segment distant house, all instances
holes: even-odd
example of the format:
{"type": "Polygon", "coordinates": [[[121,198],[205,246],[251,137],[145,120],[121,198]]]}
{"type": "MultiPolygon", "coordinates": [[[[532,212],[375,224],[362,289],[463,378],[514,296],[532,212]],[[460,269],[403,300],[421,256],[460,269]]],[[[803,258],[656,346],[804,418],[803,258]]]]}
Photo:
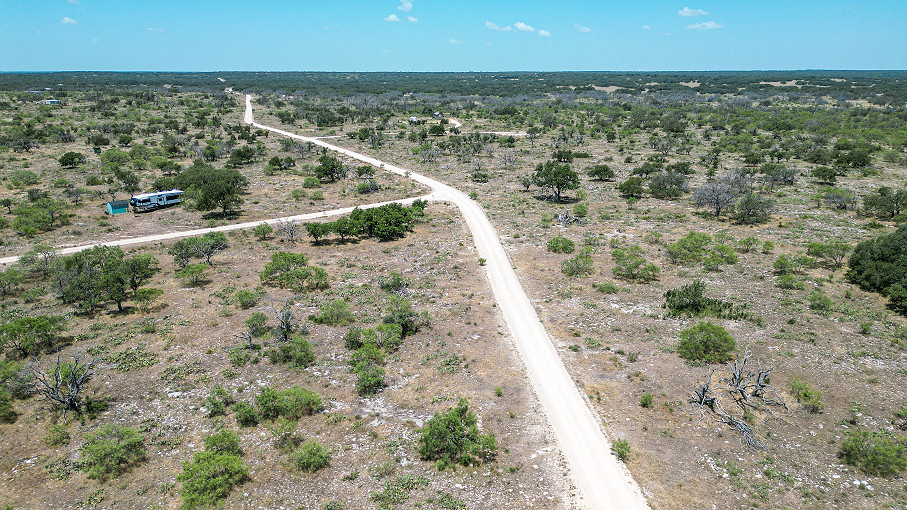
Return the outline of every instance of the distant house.
{"type": "Polygon", "coordinates": [[[110,201],[106,203],[106,213],[112,215],[123,213],[127,213],[129,209],[129,200],[116,200],[114,201],[110,201]]]}
{"type": "Polygon", "coordinates": [[[48,105],[56,105],[61,104],[61,101],[57,99],[47,99],[43,101],[43,104],[48,105]]]}

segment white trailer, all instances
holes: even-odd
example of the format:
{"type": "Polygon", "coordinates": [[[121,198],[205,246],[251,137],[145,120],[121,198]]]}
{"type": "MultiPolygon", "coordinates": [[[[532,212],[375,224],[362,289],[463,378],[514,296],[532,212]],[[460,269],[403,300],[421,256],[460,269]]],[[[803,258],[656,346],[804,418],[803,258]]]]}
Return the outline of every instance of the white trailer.
{"type": "Polygon", "coordinates": [[[149,193],[145,193],[133,196],[129,201],[130,205],[141,211],[148,211],[171,205],[177,204],[181,202],[182,190],[173,189],[173,190],[162,191],[149,193]]]}

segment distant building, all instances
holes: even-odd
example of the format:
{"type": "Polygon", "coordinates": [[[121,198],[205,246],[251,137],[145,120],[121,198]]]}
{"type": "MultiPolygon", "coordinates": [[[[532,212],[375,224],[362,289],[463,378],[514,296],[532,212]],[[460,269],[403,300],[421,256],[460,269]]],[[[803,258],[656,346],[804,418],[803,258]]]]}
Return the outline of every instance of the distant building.
{"type": "Polygon", "coordinates": [[[62,103],[60,100],[56,99],[47,99],[43,101],[43,104],[48,105],[57,105],[62,103]]]}
{"type": "Polygon", "coordinates": [[[127,213],[129,209],[129,200],[117,200],[115,201],[110,201],[106,203],[106,210],[107,214],[113,215],[123,213],[127,213]]]}

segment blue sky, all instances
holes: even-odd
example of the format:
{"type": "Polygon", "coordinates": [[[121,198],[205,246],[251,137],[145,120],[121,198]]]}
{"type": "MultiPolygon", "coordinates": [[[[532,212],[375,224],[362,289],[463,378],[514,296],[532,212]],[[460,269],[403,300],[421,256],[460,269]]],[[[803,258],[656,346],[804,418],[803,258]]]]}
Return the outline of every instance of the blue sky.
{"type": "Polygon", "coordinates": [[[212,71],[223,70],[294,71],[545,71],[598,70],[609,71],[798,69],[907,69],[907,0],[847,1],[828,0],[696,1],[612,1],[336,0],[156,0],[0,0],[0,71],[96,70],[101,71],[212,71]]]}

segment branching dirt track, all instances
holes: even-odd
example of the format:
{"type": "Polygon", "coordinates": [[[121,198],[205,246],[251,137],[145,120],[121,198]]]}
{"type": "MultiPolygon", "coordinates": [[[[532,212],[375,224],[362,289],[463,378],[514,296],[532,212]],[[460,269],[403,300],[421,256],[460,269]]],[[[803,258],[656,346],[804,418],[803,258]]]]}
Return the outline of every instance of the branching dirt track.
{"type": "Polygon", "coordinates": [[[479,256],[486,259],[486,272],[495,298],[537,394],[568,464],[572,479],[579,492],[579,505],[586,508],[623,510],[648,508],[647,502],[629,472],[610,452],[610,442],[590,406],[571,379],[559,357],[548,334],[524,291],[494,228],[478,204],[463,193],[436,180],[314,138],[305,137],[254,122],[250,95],[246,95],[245,122],[255,127],[320,146],[358,160],[410,178],[431,188],[433,199],[450,201],[460,209],[472,233],[479,256]]]}

